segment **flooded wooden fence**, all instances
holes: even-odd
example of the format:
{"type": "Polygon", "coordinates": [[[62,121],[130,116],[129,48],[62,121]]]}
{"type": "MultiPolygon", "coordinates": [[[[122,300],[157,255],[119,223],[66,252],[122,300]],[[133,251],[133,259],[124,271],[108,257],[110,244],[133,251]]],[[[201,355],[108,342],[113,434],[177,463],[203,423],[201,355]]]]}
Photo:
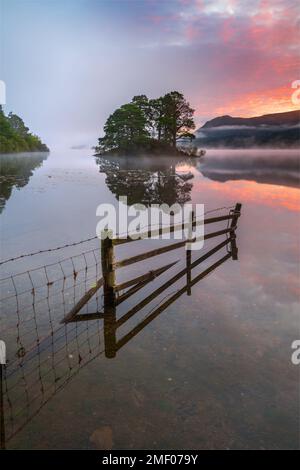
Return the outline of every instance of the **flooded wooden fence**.
{"type": "MultiPolygon", "coordinates": [[[[238,251],[236,241],[236,234],[237,222],[241,212],[241,204],[237,203],[230,213],[222,216],[208,218],[198,221],[193,216],[192,225],[193,229],[198,223],[208,226],[221,222],[227,222],[228,226],[226,228],[205,233],[202,237],[204,241],[225,235],[226,239],[192,262],[191,254],[192,250],[188,249],[186,253],[186,266],[162,284],[150,294],[124,314],[121,318],[117,319],[116,314],[117,306],[130,297],[156,278],[174,266],[178,261],[166,264],[122,283],[118,284],[116,280],[116,270],[166,253],[183,247],[188,243],[193,243],[197,239],[182,240],[175,243],[148,251],[120,260],[116,260],[115,253],[115,246],[138,241],[129,237],[112,239],[108,237],[101,240],[101,251],[102,277],[97,281],[96,286],[86,293],[63,320],[64,323],[79,321],[85,321],[89,319],[104,318],[105,348],[106,357],[114,358],[118,350],[122,347],[151,321],[184,293],[191,296],[191,288],[215,269],[229,259],[238,260],[238,251]],[[154,311],[146,321],[141,323],[125,336],[117,341],[116,336],[117,329],[121,326],[158,296],[183,277],[186,276],[186,285],[180,289],[154,311]],[[84,304],[95,294],[96,290],[103,286],[104,311],[80,315],[79,312],[84,304]],[[223,257],[192,279],[192,270],[229,244],[230,249],[223,257]]],[[[185,224],[177,224],[140,234],[141,239],[152,236],[160,236],[166,233],[171,234],[178,230],[183,231],[185,224]]]]}
{"type": "MultiPolygon", "coordinates": [[[[66,387],[81,369],[103,354],[108,358],[114,358],[123,347],[172,304],[184,294],[190,295],[194,286],[229,259],[237,260],[238,254],[236,239],[237,223],[241,213],[241,204],[237,204],[227,214],[198,221],[194,219],[192,225],[203,223],[207,228],[225,222],[226,228],[211,229],[203,235],[204,241],[222,237],[216,245],[211,247],[203,254],[189,250],[179,254],[179,258],[157,266],[160,256],[177,250],[193,240],[181,240],[118,260],[116,256],[116,247],[139,241],[128,238],[105,239],[101,241],[101,258],[99,248],[88,250],[73,257],[1,280],[1,311],[8,319],[7,330],[1,329],[1,339],[16,338],[10,345],[9,352],[15,344],[16,350],[2,370],[1,379],[0,433],[2,446],[24,427],[59,391],[66,387]],[[155,261],[153,268],[141,274],[124,279],[118,283],[118,270],[150,259],[155,261]],[[161,301],[147,312],[146,316],[122,336],[118,338],[118,330],[125,325],[156,299],[161,301]],[[223,249],[227,250],[209,265],[208,260],[223,249]],[[129,300],[131,304],[120,317],[118,312],[119,306],[124,307],[129,300]],[[175,290],[169,291],[178,281],[182,282],[175,290]],[[152,289],[143,291],[153,281],[152,289]],[[135,293],[142,296],[134,302],[135,293]],[[206,261],[205,267],[200,266],[206,261]]],[[[156,236],[184,229],[183,224],[157,228],[156,236]]]]}

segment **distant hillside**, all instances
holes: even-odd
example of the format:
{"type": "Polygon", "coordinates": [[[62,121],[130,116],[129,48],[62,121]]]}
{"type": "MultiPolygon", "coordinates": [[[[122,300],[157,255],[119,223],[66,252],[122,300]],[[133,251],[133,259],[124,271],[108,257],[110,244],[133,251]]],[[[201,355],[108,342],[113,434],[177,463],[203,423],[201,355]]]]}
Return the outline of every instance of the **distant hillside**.
{"type": "Polygon", "coordinates": [[[300,123],[300,110],[293,111],[281,113],[269,114],[248,118],[234,117],[227,115],[218,117],[206,122],[201,129],[207,128],[211,128],[223,126],[249,126],[253,127],[262,126],[294,126],[300,123]]]}
{"type": "Polygon", "coordinates": [[[22,119],[18,116],[16,114],[10,113],[6,117],[0,105],[0,154],[9,153],[26,152],[41,151],[39,152],[49,151],[48,147],[43,143],[41,141],[39,137],[31,133],[30,132],[28,127],[26,127],[22,119]]]}
{"type": "Polygon", "coordinates": [[[248,118],[225,116],[218,117],[207,122],[196,132],[196,144],[202,147],[209,147],[246,148],[257,147],[296,148],[300,147],[300,110],[288,112],[273,114],[248,118]]]}

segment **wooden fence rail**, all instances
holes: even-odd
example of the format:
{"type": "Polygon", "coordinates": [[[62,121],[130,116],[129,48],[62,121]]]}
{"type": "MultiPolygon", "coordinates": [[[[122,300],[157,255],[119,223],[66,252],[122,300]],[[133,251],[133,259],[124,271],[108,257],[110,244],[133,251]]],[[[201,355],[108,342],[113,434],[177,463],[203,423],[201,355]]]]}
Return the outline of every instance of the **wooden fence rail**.
{"type": "MultiPolygon", "coordinates": [[[[75,305],[76,277],[79,273],[74,271],[69,274],[74,282],[71,286],[74,297],[71,304],[73,308],[67,313],[62,323],[80,322],[77,326],[68,325],[54,329],[50,321],[51,331],[46,337],[40,339],[36,319],[36,310],[33,304],[36,339],[36,345],[27,349],[25,358],[9,361],[9,374],[5,373],[5,389],[1,389],[2,377],[0,372],[0,449],[5,447],[4,425],[10,423],[9,439],[34,417],[50,398],[60,391],[79,370],[104,352],[107,358],[114,358],[121,349],[181,296],[186,294],[191,295],[192,287],[228,260],[237,260],[238,254],[236,239],[237,222],[241,213],[241,204],[236,204],[234,209],[227,215],[210,218],[200,221],[192,219],[192,228],[199,224],[209,225],[223,221],[228,223],[226,228],[211,231],[203,236],[204,240],[225,236],[204,254],[186,250],[185,256],[181,258],[186,264],[171,271],[181,259],[170,260],[146,272],[118,283],[116,274],[118,269],[173,251],[195,241],[195,238],[180,241],[121,260],[115,260],[115,246],[135,240],[107,238],[101,241],[102,278],[98,274],[98,264],[92,264],[94,287],[86,288],[91,278],[87,277],[88,263],[80,270],[85,273],[83,288],[79,287],[80,294],[85,293],[75,305]],[[16,385],[24,387],[26,395],[26,405],[21,410],[21,424],[16,429],[12,419],[12,403],[19,404],[19,399],[15,392],[16,385]],[[120,305],[160,276],[164,276],[163,281],[156,284],[152,291],[145,293],[137,303],[132,303],[121,316],[117,310],[120,305]],[[95,310],[104,310],[84,314],[82,310],[98,291],[103,288],[104,302],[103,309],[96,305],[95,310]],[[137,314],[139,319],[128,333],[119,330],[128,322],[137,314]],[[2,399],[5,393],[11,416],[4,423],[4,408],[2,399]],[[76,367],[69,362],[70,352],[78,354],[78,363],[76,367]],[[207,262],[200,272],[200,265],[216,254],[220,256],[211,264],[207,262]],[[99,334],[102,330],[99,326],[99,320],[103,321],[104,349],[99,334]],[[40,404],[36,408],[38,384],[41,396],[40,404]],[[94,321],[92,329],[82,322],[94,321]],[[64,361],[66,366],[66,374],[61,376],[64,361]],[[146,311],[146,317],[140,318],[144,307],[146,311]],[[20,374],[21,379],[16,383],[15,374],[20,374]],[[197,272],[192,278],[193,270],[198,267],[197,272]],[[33,397],[29,399],[32,389],[33,397]],[[11,387],[7,385],[11,379],[11,387]]],[[[184,223],[158,229],[154,235],[186,229],[184,223]]],[[[46,296],[50,312],[49,291],[53,283],[48,282],[46,296]]],[[[19,308],[18,293],[16,290],[17,316],[19,322],[19,308]]],[[[65,285],[65,272],[61,266],[64,277],[56,281],[65,285]]],[[[18,345],[21,331],[18,323],[17,329],[18,345]]],[[[18,423],[20,410],[13,416],[18,423]]],[[[30,299],[36,295],[35,291],[30,290],[30,299]]],[[[44,267],[45,278],[49,281],[46,268],[44,267]]],[[[154,232],[148,231],[149,237],[154,232]]]]}
{"type": "MultiPolygon", "coordinates": [[[[166,233],[173,233],[179,230],[183,230],[186,228],[185,223],[180,223],[182,224],[171,225],[167,227],[161,227],[158,229],[151,229],[145,232],[134,234],[139,236],[139,238],[144,239],[148,238],[162,235],[166,233]]],[[[239,217],[240,214],[241,204],[237,204],[233,212],[227,215],[209,218],[202,220],[194,220],[192,225],[194,229],[194,227],[200,225],[206,225],[223,221],[234,220],[239,217]]],[[[113,240],[113,244],[116,245],[127,243],[134,241],[136,241],[136,239],[129,237],[123,238],[117,238],[113,240]]]]}
{"type": "MultiPolygon", "coordinates": [[[[230,251],[224,259],[232,258],[236,261],[238,254],[235,233],[238,219],[241,213],[241,204],[237,203],[234,208],[229,214],[217,217],[208,218],[203,220],[196,220],[193,213],[191,225],[194,229],[197,225],[208,225],[224,221],[230,224],[227,228],[207,233],[200,237],[177,242],[117,261],[115,259],[114,247],[121,244],[140,240],[128,238],[104,238],[101,242],[101,249],[102,277],[97,282],[95,286],[89,289],[86,293],[64,318],[61,323],[103,318],[105,323],[115,316],[116,307],[144,287],[150,282],[174,266],[178,261],[170,263],[119,284],[116,281],[116,270],[160,255],[180,248],[195,241],[212,239],[226,234],[226,239],[193,262],[191,258],[191,250],[186,251],[186,267],[177,273],[169,280],[164,283],[120,318],[113,323],[116,330],[140,310],[171,285],[186,275],[187,284],[184,290],[191,296],[191,287],[202,277],[197,276],[193,281],[191,274],[194,268],[224,247],[230,244],[230,251]],[[104,312],[99,312],[81,315],[79,313],[82,308],[103,285],[104,312]],[[126,290],[122,294],[118,292],[126,290]]],[[[151,230],[139,235],[142,239],[146,236],[158,236],[164,234],[186,229],[186,224],[182,223],[165,227],[152,231],[151,230]]]]}

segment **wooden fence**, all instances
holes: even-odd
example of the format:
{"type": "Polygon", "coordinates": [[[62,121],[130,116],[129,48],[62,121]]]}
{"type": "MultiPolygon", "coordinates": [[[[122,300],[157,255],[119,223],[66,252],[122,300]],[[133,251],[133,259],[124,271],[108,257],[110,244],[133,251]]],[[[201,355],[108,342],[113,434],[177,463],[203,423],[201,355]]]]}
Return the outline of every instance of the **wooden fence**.
{"type": "MultiPolygon", "coordinates": [[[[227,214],[217,217],[207,218],[201,221],[193,220],[192,224],[193,228],[200,223],[207,226],[224,221],[228,223],[226,228],[204,234],[203,239],[206,240],[225,235],[226,239],[192,262],[191,250],[186,250],[186,266],[162,284],[140,302],[124,314],[121,318],[117,319],[116,310],[118,306],[153,280],[174,266],[178,261],[169,263],[124,282],[118,284],[116,280],[116,270],[180,248],[189,243],[196,241],[196,239],[184,240],[120,260],[116,260],[115,253],[115,246],[136,241],[130,238],[106,238],[101,241],[101,252],[102,274],[95,286],[88,290],[85,294],[65,317],[62,323],[92,320],[93,319],[104,319],[105,352],[107,357],[115,357],[116,352],[151,321],[184,293],[191,296],[191,288],[198,282],[223,263],[230,258],[237,261],[238,253],[236,241],[236,234],[237,222],[241,212],[241,204],[237,203],[234,209],[227,214]],[[186,284],[151,313],[149,317],[137,326],[129,333],[119,340],[116,339],[117,329],[125,323],[145,306],[184,276],[186,276],[186,284]],[[92,297],[100,287],[103,287],[104,307],[102,312],[83,314],[79,313],[82,308],[92,297]],[[228,247],[227,252],[223,257],[192,279],[192,270],[224,247],[228,247]]],[[[179,224],[160,228],[155,231],[150,231],[140,236],[156,236],[185,229],[184,224],[179,224]]]]}
{"type": "MultiPolygon", "coordinates": [[[[85,262],[78,271],[74,259],[69,263],[73,268],[68,274],[65,266],[62,270],[63,278],[59,281],[56,269],[51,277],[50,267],[44,267],[47,285],[43,285],[41,273],[37,271],[37,286],[21,282],[20,287],[17,278],[11,280],[16,290],[10,293],[10,284],[5,288],[7,280],[3,286],[7,311],[17,305],[15,316],[18,324],[11,326],[16,336],[17,353],[10,360],[0,376],[0,447],[4,448],[6,442],[23,429],[57,393],[65,387],[81,369],[103,354],[108,358],[114,358],[122,348],[182,295],[191,295],[192,287],[229,259],[237,260],[238,252],[236,242],[236,234],[237,222],[241,212],[241,204],[237,204],[229,214],[206,219],[202,221],[193,220],[193,227],[200,222],[209,227],[216,223],[226,222],[226,228],[208,232],[204,236],[204,240],[222,237],[217,244],[200,255],[187,249],[181,268],[175,269],[176,260],[124,281],[118,283],[116,273],[119,268],[143,261],[185,246],[190,240],[180,241],[118,261],[115,256],[115,246],[133,241],[129,239],[103,239],[101,245],[102,278],[98,272],[98,260],[91,264],[95,253],[88,264],[88,254],[83,255],[85,262]],[[117,311],[119,306],[138,292],[164,273],[169,274],[149,292],[143,295],[121,315],[117,311]],[[150,306],[150,311],[122,336],[118,330],[143,309],[150,306]],[[199,266],[226,247],[227,251],[199,272],[199,266]],[[60,326],[55,324],[56,315],[61,318],[60,300],[55,297],[62,291],[63,309],[65,316],[60,326]],[[98,301],[89,303],[92,297],[98,294],[103,287],[103,305],[98,305],[98,301]],[[41,314],[44,309],[47,304],[49,319],[41,314]],[[168,289],[180,280],[185,282],[180,282],[175,291],[168,289]],[[153,307],[149,305],[158,297],[161,301],[153,307]],[[28,320],[31,308],[33,312],[32,322],[28,320]],[[95,284],[92,288],[87,288],[92,279],[95,284]],[[197,266],[197,275],[191,276],[197,266]],[[55,289],[52,295],[50,289],[55,289]],[[36,336],[34,342],[33,330],[36,336]],[[75,296],[78,289],[80,294],[75,296]]],[[[157,229],[157,235],[183,229],[181,224],[157,229]]],[[[34,282],[34,272],[27,272],[25,277],[34,282]]]]}

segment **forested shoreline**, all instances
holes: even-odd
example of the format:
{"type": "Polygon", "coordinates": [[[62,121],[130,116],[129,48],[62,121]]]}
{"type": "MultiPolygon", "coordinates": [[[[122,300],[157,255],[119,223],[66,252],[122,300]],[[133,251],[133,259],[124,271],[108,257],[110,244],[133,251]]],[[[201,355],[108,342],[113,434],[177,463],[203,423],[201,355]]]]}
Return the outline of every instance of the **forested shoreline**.
{"type": "Polygon", "coordinates": [[[3,111],[2,106],[0,106],[0,154],[7,153],[27,152],[42,151],[49,151],[47,145],[43,143],[39,137],[31,133],[28,127],[26,127],[24,121],[17,115],[11,112],[6,116],[3,111]]]}

